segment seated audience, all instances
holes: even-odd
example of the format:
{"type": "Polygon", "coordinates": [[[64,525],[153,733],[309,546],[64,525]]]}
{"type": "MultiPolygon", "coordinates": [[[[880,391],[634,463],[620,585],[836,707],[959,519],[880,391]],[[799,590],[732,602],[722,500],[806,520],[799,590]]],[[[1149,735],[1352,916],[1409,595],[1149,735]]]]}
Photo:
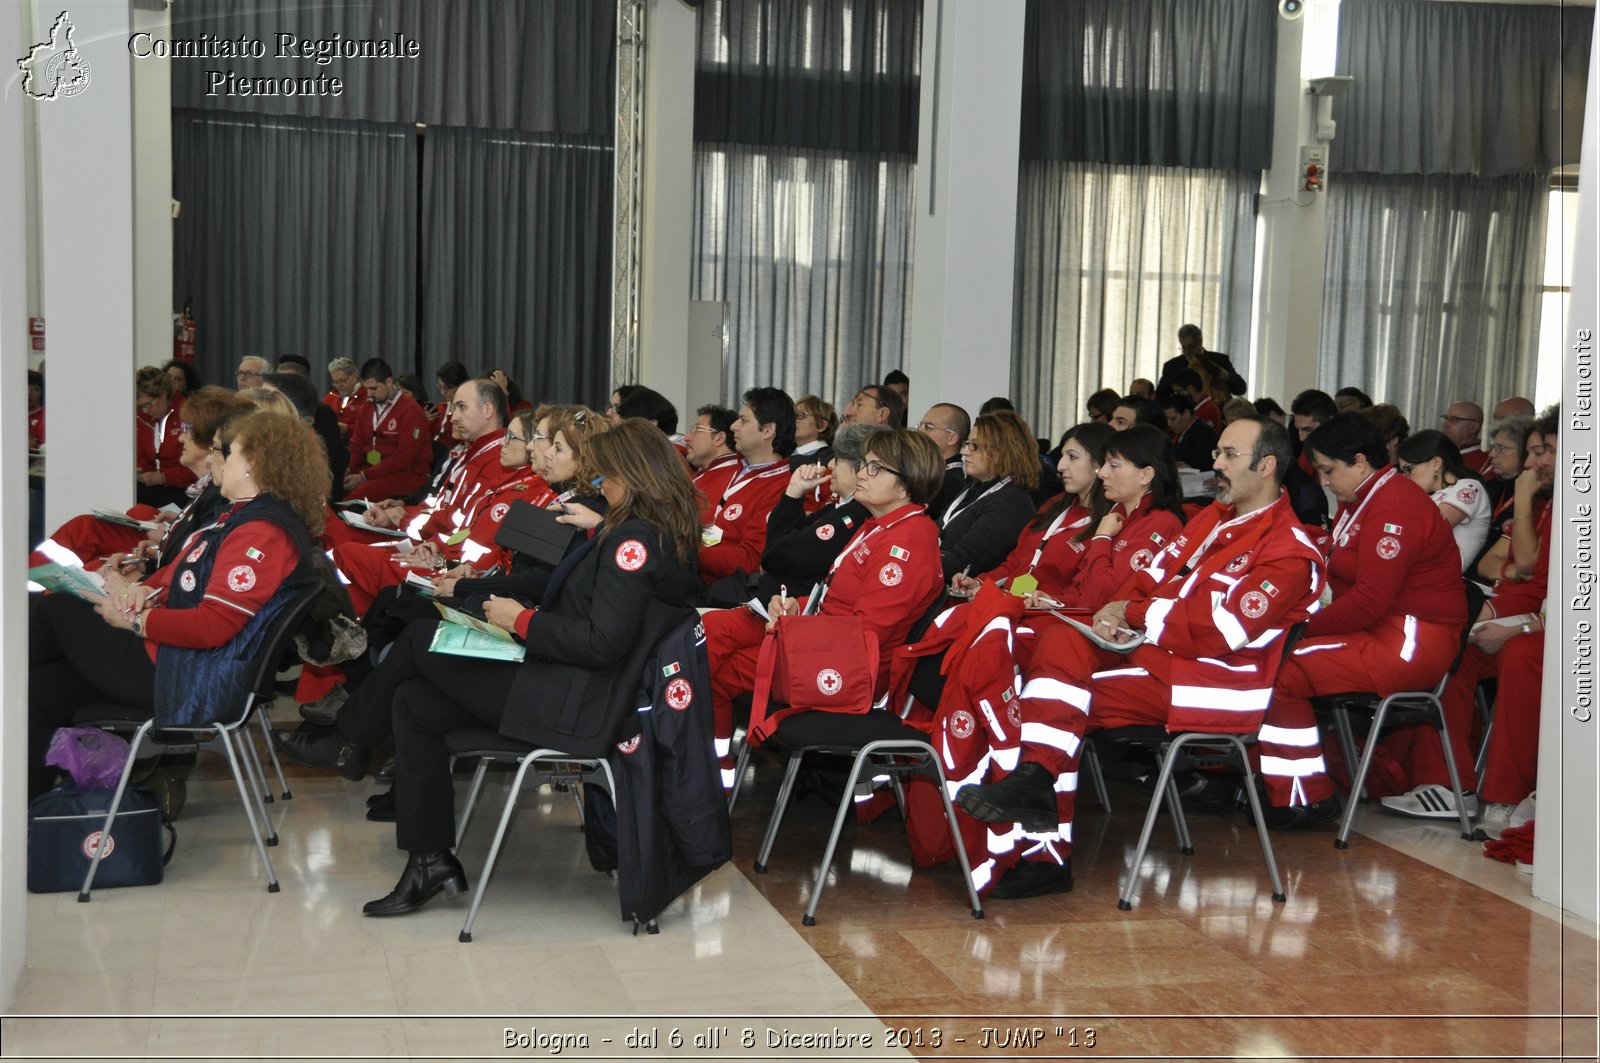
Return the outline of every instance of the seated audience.
{"type": "Polygon", "coordinates": [[[294,592],[314,579],[312,539],[320,530],[326,496],[315,439],[295,417],[255,412],[226,422],[220,433],[221,455],[214,469],[226,505],[212,522],[197,529],[172,553],[172,561],[138,584],[107,568],[104,597],[94,602],[64,594],[36,596],[30,602],[29,673],[29,785],[32,795],[49,788],[53,777],[43,759],[54,729],[68,724],[83,705],[107,701],[153,712],[158,698],[176,720],[199,714],[204,705],[234,692],[250,659],[235,648],[249,646],[294,592]]]}
{"type": "Polygon", "coordinates": [[[1287,412],[1273,398],[1261,398],[1253,401],[1252,406],[1259,415],[1271,418],[1288,428],[1293,428],[1287,412]]]}
{"type": "Polygon", "coordinates": [[[271,365],[266,358],[256,356],[245,356],[240,359],[235,375],[236,387],[239,390],[260,386],[265,376],[271,369],[271,365]]]}
{"type": "MultiPolygon", "coordinates": [[[[1517,480],[1526,463],[1526,441],[1534,422],[1526,418],[1515,418],[1497,423],[1490,431],[1490,479],[1484,483],[1492,503],[1489,531],[1481,548],[1468,569],[1469,573],[1478,573],[1481,562],[1502,536],[1509,534],[1517,480]]],[[[1490,581],[1497,577],[1490,575],[1490,581]]]]}
{"type": "Polygon", "coordinates": [[[1111,427],[1118,431],[1126,430],[1136,424],[1145,424],[1162,431],[1167,430],[1167,419],[1164,411],[1159,403],[1153,400],[1131,397],[1122,400],[1114,411],[1110,421],[1111,427]]]}
{"type": "Polygon", "coordinates": [[[1174,375],[1186,368],[1200,373],[1202,388],[1220,403],[1232,395],[1245,393],[1247,389],[1246,381],[1233,366],[1227,355],[1205,349],[1201,329],[1192,324],[1184,324],[1178,331],[1177,337],[1182,353],[1164,363],[1155,390],[1159,396],[1175,387],[1174,375]]]}
{"type": "Polygon", "coordinates": [[[694,473],[693,483],[700,495],[701,527],[712,524],[716,508],[731,480],[741,469],[742,460],[733,447],[732,425],[738,416],[738,412],[716,404],[706,404],[698,409],[695,423],[689,435],[688,460],[694,473]]]}
{"type": "Polygon", "coordinates": [[[1224,426],[1232,421],[1257,414],[1256,406],[1247,399],[1240,397],[1234,397],[1224,404],[1222,409],[1224,426]]]}
{"type": "Polygon", "coordinates": [[[30,370],[27,375],[28,421],[28,442],[30,451],[38,451],[45,445],[44,377],[42,373],[30,370]]]}
{"type": "Polygon", "coordinates": [[[717,501],[711,521],[702,528],[699,567],[700,579],[707,585],[726,576],[757,570],[767,534],[767,518],[788,484],[791,474],[787,459],[794,449],[795,409],[791,398],[779,388],[759,387],[746,390],[740,412],[732,426],[734,445],[743,462],[717,501]]]}
{"type": "Polygon", "coordinates": [[[1365,392],[1353,386],[1347,386],[1338,390],[1333,396],[1338,412],[1343,413],[1360,412],[1374,405],[1373,401],[1365,392]]]}
{"type": "Polygon", "coordinates": [[[939,447],[945,470],[943,483],[937,496],[928,508],[929,516],[936,520],[941,519],[945,511],[966,486],[966,475],[962,459],[962,448],[971,430],[971,419],[966,410],[954,404],[940,403],[930,407],[916,427],[939,447]]]}
{"type": "Polygon", "coordinates": [[[1501,422],[1513,418],[1531,420],[1535,419],[1535,408],[1532,402],[1525,397],[1513,396],[1502,400],[1493,408],[1492,415],[1494,421],[1501,422]]]}
{"type": "MultiPolygon", "coordinates": [[[[1220,405],[1203,385],[1201,375],[1194,370],[1185,368],[1173,374],[1173,387],[1167,396],[1188,398],[1195,417],[1208,425],[1216,433],[1220,433],[1222,426],[1222,413],[1220,405]]],[[[1205,462],[1195,467],[1206,467],[1210,459],[1208,450],[1205,462]]],[[[1167,399],[1160,400],[1165,410],[1167,399]]]]}
{"type": "MultiPolygon", "coordinates": [[[[1291,403],[1291,428],[1299,444],[1296,463],[1288,472],[1284,485],[1291,503],[1302,523],[1321,528],[1328,527],[1328,499],[1308,454],[1303,450],[1304,442],[1311,432],[1337,415],[1337,408],[1331,397],[1315,388],[1300,392],[1291,403]]],[[[1384,463],[1388,463],[1386,451],[1384,463]]]]}
{"type": "Polygon", "coordinates": [[[419,404],[396,384],[392,368],[382,359],[373,358],[361,367],[361,383],[368,399],[367,410],[355,420],[350,436],[348,469],[341,480],[345,497],[375,501],[391,498],[404,498],[427,483],[432,460],[432,449],[426,413],[419,404]]]}
{"type": "MultiPolygon", "coordinates": [[[[961,809],[990,825],[987,853],[971,854],[973,884],[999,900],[1070,891],[1075,792],[1083,737],[1097,729],[1130,725],[1164,725],[1171,729],[1252,733],[1261,719],[1282,654],[1281,640],[1286,631],[1315,608],[1321,587],[1321,558],[1303,531],[1278,484],[1291,455],[1287,433],[1274,422],[1256,418],[1225,427],[1214,468],[1220,487],[1219,496],[1089,621],[1098,636],[1110,642],[1126,642],[1141,631],[1145,640],[1125,655],[1099,648],[1071,626],[1055,625],[1043,632],[1024,672],[1021,696],[1003,726],[1006,737],[1021,732],[1013,769],[996,757],[973,765],[955,799],[961,809]]],[[[944,742],[952,744],[963,729],[949,723],[960,715],[942,710],[944,742]]],[[[996,737],[1014,748],[1019,738],[996,737]]],[[[1002,677],[1007,691],[1011,681],[1008,667],[1002,677]]],[[[963,779],[957,766],[951,781],[963,779]]]]}
{"type": "Polygon", "coordinates": [[[1481,406],[1471,401],[1460,401],[1450,405],[1439,419],[1440,430],[1457,446],[1466,465],[1480,475],[1486,471],[1489,464],[1487,454],[1481,449],[1479,435],[1483,426],[1484,418],[1481,406]]]}
{"type": "Polygon", "coordinates": [[[1219,430],[1196,416],[1189,397],[1176,392],[1162,402],[1173,446],[1174,456],[1181,467],[1193,469],[1207,469],[1213,460],[1212,453],[1216,446],[1219,430]]]}
{"type": "Polygon", "coordinates": [[[458,443],[453,433],[452,406],[456,389],[471,378],[463,363],[452,360],[442,364],[436,372],[436,384],[441,397],[438,405],[429,411],[430,419],[434,426],[433,441],[435,446],[436,462],[458,443]]]}
{"type": "Polygon", "coordinates": [[[906,407],[908,403],[909,389],[909,377],[903,371],[896,369],[891,371],[884,377],[883,386],[894,391],[899,395],[902,407],[906,407]]]}
{"type": "Polygon", "coordinates": [[[146,366],[137,371],[136,378],[137,437],[136,456],[136,500],[141,504],[158,508],[171,504],[181,505],[187,500],[186,489],[195,482],[197,476],[180,462],[183,446],[180,438],[183,422],[183,399],[173,394],[171,380],[161,369],[146,366]]]}
{"type": "MultiPolygon", "coordinates": [[[[351,437],[357,423],[368,411],[369,400],[361,385],[356,363],[348,357],[339,357],[331,360],[328,367],[328,375],[332,386],[322,400],[335,414],[339,422],[341,435],[347,440],[351,437]]],[[[240,386],[244,387],[246,383],[241,379],[240,386]]]]}
{"type": "Polygon", "coordinates": [[[1479,556],[1490,527],[1491,503],[1483,483],[1463,463],[1454,444],[1439,431],[1428,430],[1410,435],[1397,451],[1397,465],[1400,471],[1430,495],[1448,524],[1452,526],[1464,574],[1479,556]]]}
{"type": "Polygon", "coordinates": [[[204,382],[199,372],[192,362],[173,359],[163,363],[162,368],[171,382],[174,397],[181,396],[185,398],[192,395],[202,387],[204,382]]]}
{"type": "MultiPolygon", "coordinates": [[[[1090,396],[1086,404],[1088,419],[1090,423],[1109,423],[1117,408],[1121,403],[1121,398],[1112,388],[1103,388],[1090,396]]],[[[1135,394],[1130,392],[1130,397],[1146,397],[1135,394]]]]}
{"type": "Polygon", "coordinates": [[[319,394],[307,375],[289,372],[273,372],[264,375],[263,385],[276,390],[289,400],[299,418],[309,425],[322,442],[327,455],[331,487],[330,500],[337,501],[343,496],[343,479],[349,464],[349,447],[340,431],[337,417],[331,408],[321,402],[319,394]]]}
{"type": "Polygon", "coordinates": [[[1408,422],[1397,406],[1389,403],[1382,403],[1364,409],[1358,412],[1373,423],[1386,443],[1388,463],[1395,463],[1400,443],[1410,435],[1411,429],[1408,422]]]}
{"type": "Polygon", "coordinates": [[[962,445],[965,484],[940,518],[940,550],[945,583],[958,572],[985,571],[1000,563],[1016,544],[1019,534],[1037,509],[1028,493],[1037,485],[1041,465],[1036,442],[1026,422],[1011,410],[979,415],[969,438],[962,445]]]}
{"type": "Polygon", "coordinates": [[[838,418],[831,404],[815,395],[807,395],[796,401],[795,451],[790,458],[791,470],[807,464],[817,464],[826,465],[831,455],[830,451],[838,424],[838,418]]]}
{"type": "MultiPolygon", "coordinates": [[[[1387,463],[1384,442],[1372,422],[1360,414],[1340,414],[1309,433],[1304,450],[1340,504],[1331,539],[1327,573],[1333,602],[1311,617],[1280,673],[1260,736],[1261,771],[1271,805],[1269,824],[1283,829],[1310,826],[1336,818],[1341,808],[1323,761],[1311,697],[1346,692],[1388,693],[1432,688],[1453,662],[1465,617],[1465,594],[1460,572],[1460,555],[1449,527],[1435,504],[1417,485],[1387,463]]],[[[1462,768],[1470,774],[1470,756],[1462,768]]]]}
{"type": "Polygon", "coordinates": [[[1137,397],[1155,400],[1155,384],[1146,378],[1140,377],[1130,382],[1127,391],[1128,397],[1137,397]]]}
{"type": "Polygon", "coordinates": [[[898,393],[880,385],[870,384],[861,388],[847,406],[842,419],[843,424],[859,423],[880,424],[889,427],[905,427],[906,411],[904,401],[898,393]]]}

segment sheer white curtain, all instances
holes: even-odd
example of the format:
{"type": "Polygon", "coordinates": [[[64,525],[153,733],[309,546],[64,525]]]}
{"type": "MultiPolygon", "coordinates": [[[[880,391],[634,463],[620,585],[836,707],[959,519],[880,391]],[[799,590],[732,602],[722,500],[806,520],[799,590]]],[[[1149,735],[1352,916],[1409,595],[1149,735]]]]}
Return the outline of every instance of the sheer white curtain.
{"type": "Polygon", "coordinates": [[[1210,348],[1227,353],[1246,344],[1250,324],[1257,174],[1237,171],[1039,161],[1023,163],[1019,186],[1016,317],[1014,331],[1012,399],[1040,436],[1055,437],[1084,418],[1087,396],[1105,386],[1124,393],[1130,380],[1141,376],[1156,380],[1161,363],[1177,353],[1176,331],[1184,322],[1199,324],[1210,348]]]}

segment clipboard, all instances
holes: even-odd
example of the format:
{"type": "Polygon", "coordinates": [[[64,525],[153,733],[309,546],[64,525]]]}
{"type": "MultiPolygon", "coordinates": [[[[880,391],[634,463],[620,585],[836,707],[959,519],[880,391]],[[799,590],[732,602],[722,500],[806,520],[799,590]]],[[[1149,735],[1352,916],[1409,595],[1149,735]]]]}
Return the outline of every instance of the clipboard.
{"type": "Polygon", "coordinates": [[[559,511],[540,508],[525,501],[513,501],[496,535],[495,543],[553,567],[560,563],[572,541],[576,528],[558,522],[559,511]]]}

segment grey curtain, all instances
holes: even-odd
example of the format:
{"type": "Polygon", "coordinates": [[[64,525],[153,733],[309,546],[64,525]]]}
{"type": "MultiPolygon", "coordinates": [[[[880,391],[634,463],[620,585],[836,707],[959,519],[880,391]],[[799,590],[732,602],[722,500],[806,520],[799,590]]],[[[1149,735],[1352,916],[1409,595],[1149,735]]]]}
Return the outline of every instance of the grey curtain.
{"type": "Polygon", "coordinates": [[[185,59],[172,62],[174,106],[228,111],[435,124],[598,136],[609,135],[613,120],[615,4],[605,0],[293,0],[182,0],[174,10],[171,37],[262,41],[265,58],[185,59]],[[208,70],[232,70],[247,78],[338,77],[344,84],[342,95],[209,95],[208,70]],[[415,59],[329,57],[328,63],[302,55],[339,35],[342,42],[395,42],[397,34],[418,44],[415,59]],[[295,35],[301,56],[280,53],[279,33],[295,35]]]}
{"type": "Polygon", "coordinates": [[[192,299],[200,325],[198,366],[206,380],[231,384],[239,356],[302,353],[318,365],[333,357],[409,357],[415,346],[417,147],[414,127],[251,115],[220,120],[217,115],[174,110],[174,195],[184,207],[175,227],[175,297],[181,306],[192,299]]]}
{"type": "Polygon", "coordinates": [[[1330,393],[1349,383],[1364,387],[1377,400],[1394,402],[1406,413],[1414,428],[1428,427],[1450,402],[1468,398],[1487,406],[1511,394],[1533,395],[1548,191],[1547,177],[1527,174],[1497,178],[1388,176],[1336,173],[1328,194],[1326,265],[1328,290],[1323,309],[1319,386],[1330,393]]]}
{"type": "Polygon", "coordinates": [[[1536,6],[1441,2],[1437,0],[1343,0],[1340,17],[1339,68],[1356,79],[1350,91],[1336,106],[1339,129],[1333,157],[1337,170],[1392,174],[1473,174],[1488,176],[1551,171],[1555,166],[1578,162],[1589,57],[1595,14],[1594,7],[1536,6]]]}
{"type": "Polygon", "coordinates": [[[423,360],[429,371],[448,358],[460,360],[476,373],[503,367],[532,401],[579,401],[602,406],[609,391],[612,150],[608,145],[490,131],[437,127],[427,130],[423,160],[421,319],[423,360]]]}
{"type": "Polygon", "coordinates": [[[791,150],[784,153],[728,144],[697,146],[694,216],[695,263],[690,297],[727,303],[729,344],[722,401],[732,400],[749,386],[772,384],[797,397],[812,392],[837,403],[902,364],[910,306],[915,200],[915,161],[903,157],[791,150]]]}
{"type": "Polygon", "coordinates": [[[1022,158],[1064,161],[1260,170],[1271,164],[1272,83],[1276,51],[1277,0],[1028,0],[1022,106],[1022,158]]]}
{"type": "Polygon", "coordinates": [[[1251,315],[1256,193],[1260,175],[1243,172],[1032,161],[1022,165],[1019,183],[1016,310],[1011,395],[1038,435],[1053,437],[1084,419],[1087,396],[1105,386],[1124,392],[1129,381],[1140,376],[1155,380],[1162,362],[1177,353],[1175,334],[1183,323],[1199,323],[1211,348],[1230,354],[1242,366],[1251,315]]]}
{"type": "Polygon", "coordinates": [[[696,83],[694,242],[690,298],[725,302],[730,322],[722,401],[755,384],[776,384],[796,395],[815,392],[836,403],[903,364],[911,283],[922,0],[711,0],[701,10],[696,83]]]}

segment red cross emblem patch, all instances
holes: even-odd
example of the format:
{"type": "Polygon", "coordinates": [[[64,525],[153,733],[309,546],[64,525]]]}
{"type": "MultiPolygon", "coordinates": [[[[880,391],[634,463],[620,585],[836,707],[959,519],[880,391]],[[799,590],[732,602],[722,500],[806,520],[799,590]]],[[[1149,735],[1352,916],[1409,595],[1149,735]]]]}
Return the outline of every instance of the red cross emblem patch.
{"type": "Polygon", "coordinates": [[[962,709],[953,713],[949,719],[950,732],[959,739],[965,739],[971,737],[976,731],[976,720],[969,711],[962,709]]]}
{"type": "Polygon", "coordinates": [[[825,695],[832,696],[837,694],[841,691],[843,684],[842,676],[837,670],[830,668],[825,668],[818,673],[816,682],[819,690],[825,695]]]}
{"type": "Polygon", "coordinates": [[[209,544],[208,542],[202,542],[186,556],[185,561],[191,564],[198,562],[205,552],[209,544]]]}
{"type": "Polygon", "coordinates": [[[644,544],[638,540],[628,540],[620,545],[615,552],[614,559],[617,566],[625,571],[637,571],[645,565],[648,559],[648,551],[644,544]]]}
{"type": "Polygon", "coordinates": [[[641,739],[641,735],[636,735],[631,738],[617,744],[616,748],[621,753],[625,755],[629,755],[638,749],[641,739]]]}
{"type": "Polygon", "coordinates": [[[1230,574],[1236,573],[1243,570],[1248,564],[1249,560],[1249,554],[1241,554],[1230,561],[1226,566],[1225,571],[1230,574]]]}
{"type": "Polygon", "coordinates": [[[1131,560],[1131,565],[1134,570],[1142,570],[1148,567],[1154,557],[1154,553],[1148,549],[1141,549],[1134,554],[1131,560]]]}
{"type": "Polygon", "coordinates": [[[1020,703],[1013,701],[1006,707],[1006,714],[1008,722],[1014,727],[1020,728],[1022,721],[1022,716],[1020,708],[1020,703]]]}
{"type": "Polygon", "coordinates": [[[186,592],[192,592],[195,588],[197,584],[197,579],[195,573],[191,570],[185,569],[179,579],[180,587],[186,592]]]}
{"type": "Polygon", "coordinates": [[[502,522],[509,510],[509,503],[499,503],[492,507],[489,515],[491,520],[495,522],[502,522]]]}
{"type": "Polygon", "coordinates": [[[256,575],[252,567],[247,565],[239,565],[230,570],[227,576],[228,587],[235,592],[245,592],[251,590],[256,585],[256,575]]]}
{"type": "Polygon", "coordinates": [[[386,431],[395,431],[397,428],[397,420],[391,417],[386,426],[386,431]]]}
{"type": "Polygon", "coordinates": [[[880,569],[879,580],[885,586],[892,587],[898,585],[903,579],[903,571],[898,563],[888,562],[880,569]]]}
{"type": "Polygon", "coordinates": [[[1241,611],[1248,617],[1253,619],[1262,616],[1267,611],[1269,603],[1267,596],[1259,591],[1252,591],[1245,594],[1241,600],[1241,611]]]}
{"type": "Polygon", "coordinates": [[[832,540],[836,530],[834,526],[830,524],[825,524],[817,528],[815,535],[818,539],[824,541],[832,540]]]}
{"type": "Polygon", "coordinates": [[[723,516],[729,521],[737,521],[743,513],[742,504],[734,503],[725,507],[723,511],[723,516]]]}
{"type": "Polygon", "coordinates": [[[668,684],[665,694],[667,702],[672,709],[682,711],[688,707],[692,700],[693,693],[691,685],[684,678],[675,678],[668,684]]]}
{"type": "Polygon", "coordinates": [[[1382,559],[1389,560],[1397,556],[1401,551],[1401,542],[1393,536],[1384,536],[1376,543],[1376,551],[1382,559]]]}
{"type": "Polygon", "coordinates": [[[1478,494],[1478,488],[1469,484],[1461,487],[1458,493],[1462,502],[1469,505],[1476,501],[1478,494]]]}

